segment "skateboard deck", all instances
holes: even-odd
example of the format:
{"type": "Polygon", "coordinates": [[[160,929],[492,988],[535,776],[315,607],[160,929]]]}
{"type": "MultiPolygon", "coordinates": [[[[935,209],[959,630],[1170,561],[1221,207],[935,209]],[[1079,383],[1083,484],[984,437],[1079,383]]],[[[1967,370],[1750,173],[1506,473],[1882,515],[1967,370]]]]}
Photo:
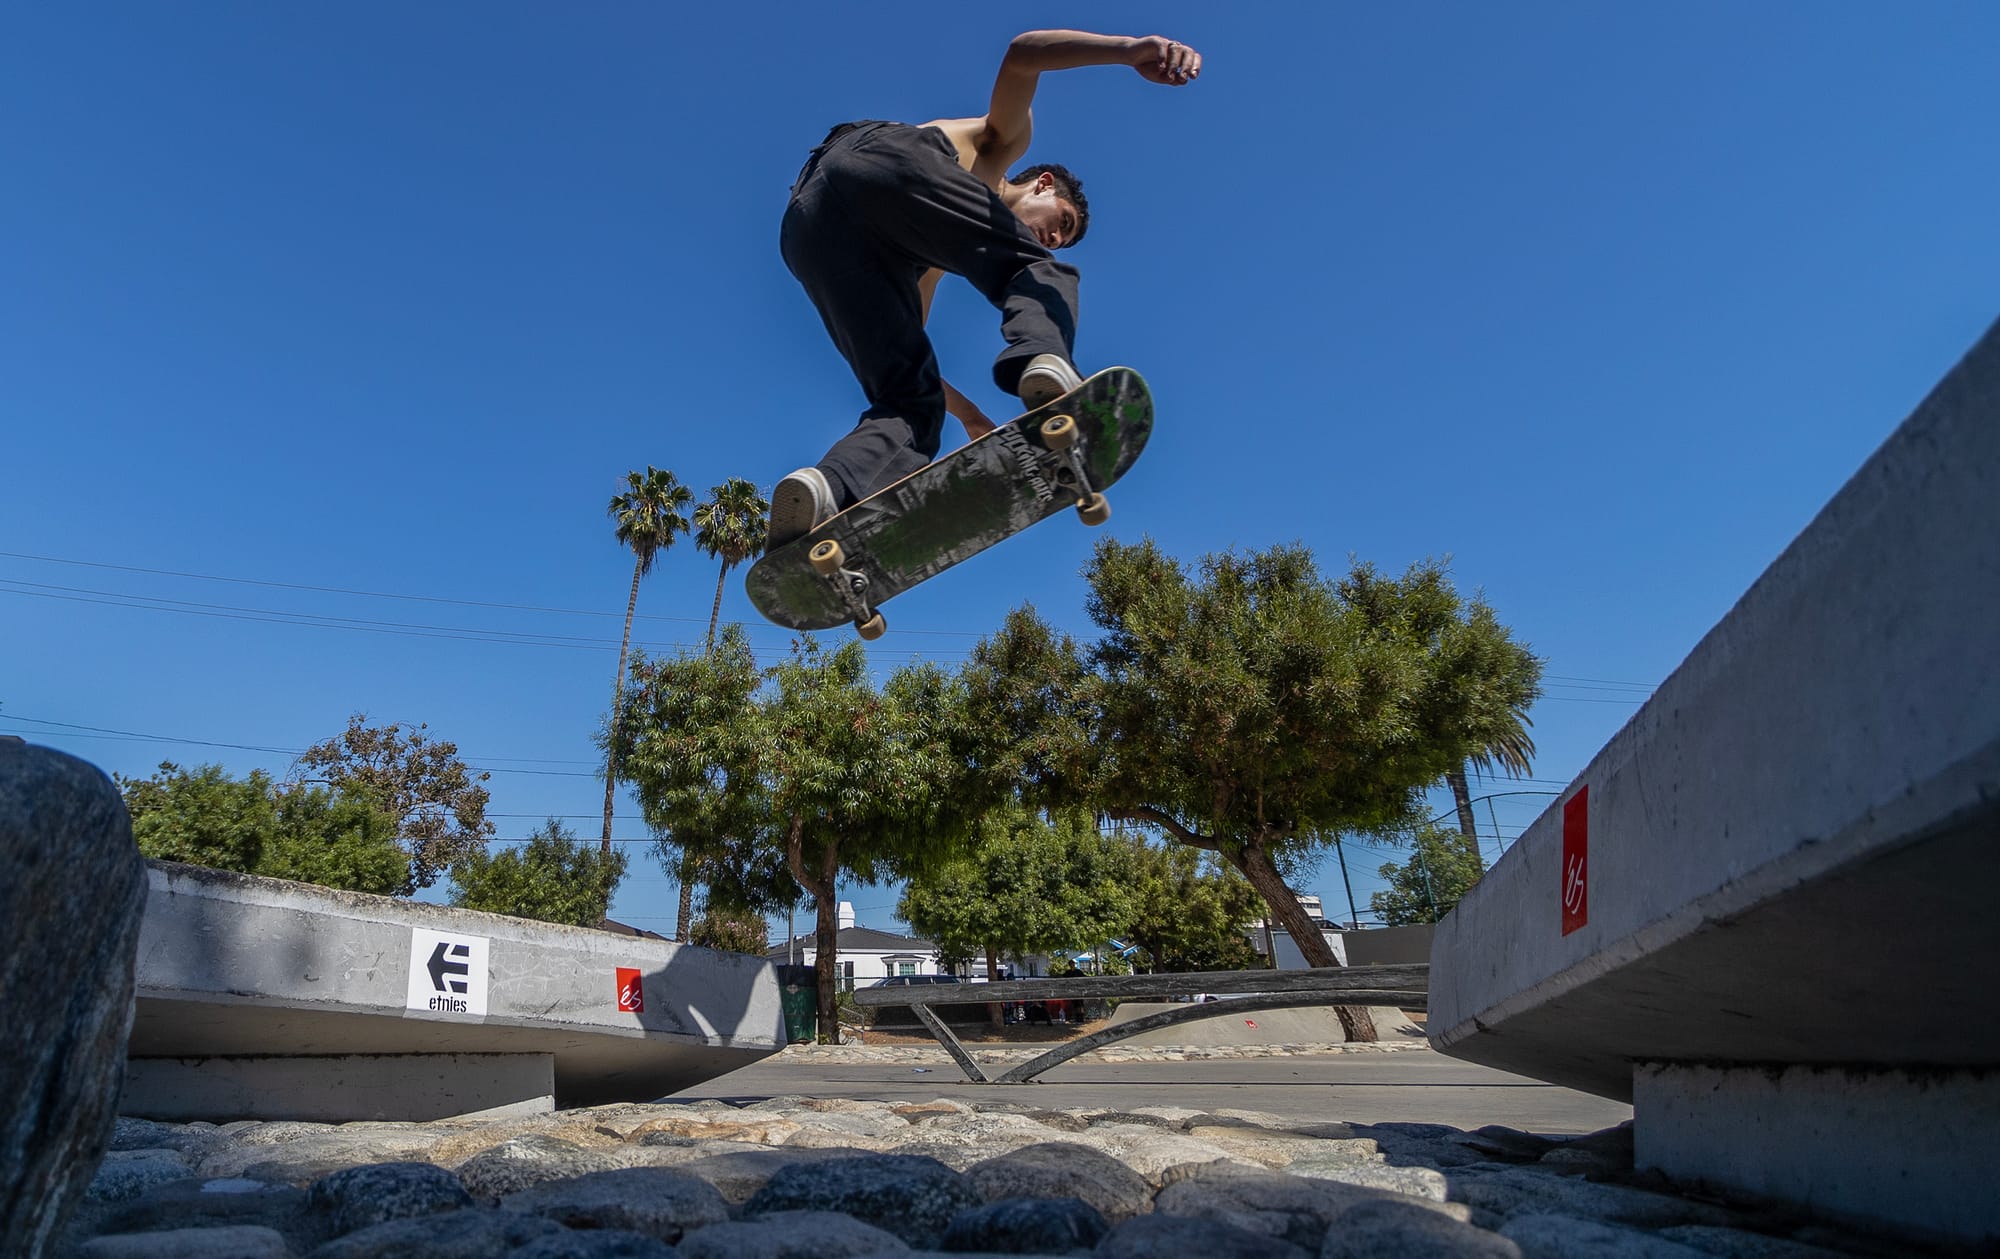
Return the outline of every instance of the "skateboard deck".
{"type": "Polygon", "coordinates": [[[1116,366],[1093,375],[1074,390],[1003,425],[839,513],[802,538],[768,552],[749,568],[745,586],[753,604],[766,619],[793,629],[817,630],[852,622],[866,639],[879,636],[885,625],[878,609],[884,602],[1043,519],[1073,508],[1088,524],[1101,524],[1110,512],[1103,491],[1120,479],[1142,451],[1152,428],[1152,401],[1144,380],[1133,370],[1116,366]]]}

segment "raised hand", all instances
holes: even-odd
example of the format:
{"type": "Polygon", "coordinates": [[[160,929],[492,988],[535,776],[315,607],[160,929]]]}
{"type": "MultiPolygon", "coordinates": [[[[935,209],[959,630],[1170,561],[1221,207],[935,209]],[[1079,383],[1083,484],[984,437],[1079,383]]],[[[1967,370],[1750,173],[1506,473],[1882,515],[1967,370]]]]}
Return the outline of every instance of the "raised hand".
{"type": "Polygon", "coordinates": [[[1152,82],[1172,86],[1181,86],[1190,83],[1200,74],[1202,56],[1188,45],[1159,36],[1149,36],[1140,40],[1134,67],[1141,76],[1152,82]]]}

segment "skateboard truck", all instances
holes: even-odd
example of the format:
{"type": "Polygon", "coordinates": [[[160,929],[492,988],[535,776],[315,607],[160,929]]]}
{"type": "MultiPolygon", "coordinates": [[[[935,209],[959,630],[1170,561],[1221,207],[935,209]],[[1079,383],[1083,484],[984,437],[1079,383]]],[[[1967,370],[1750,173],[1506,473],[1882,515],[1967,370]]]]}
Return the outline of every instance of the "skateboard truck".
{"type": "Polygon", "coordinates": [[[840,543],[832,538],[815,543],[807,556],[816,574],[827,579],[853,617],[856,631],[862,639],[871,641],[882,636],[887,624],[881,614],[870,607],[866,599],[869,581],[864,573],[844,567],[845,555],[840,543]]]}
{"type": "Polygon", "coordinates": [[[1081,450],[1077,446],[1078,431],[1072,415],[1060,414],[1045,420],[1040,427],[1040,434],[1046,448],[1062,458],[1055,475],[1058,482],[1079,495],[1076,506],[1079,518],[1088,526],[1099,526],[1109,519],[1110,507],[1104,495],[1092,488],[1081,450]]]}

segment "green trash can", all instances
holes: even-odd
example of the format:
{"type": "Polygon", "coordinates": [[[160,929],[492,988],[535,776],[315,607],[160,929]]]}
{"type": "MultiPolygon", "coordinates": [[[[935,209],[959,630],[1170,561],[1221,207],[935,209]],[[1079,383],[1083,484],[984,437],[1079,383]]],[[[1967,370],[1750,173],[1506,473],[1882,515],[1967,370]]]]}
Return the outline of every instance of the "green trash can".
{"type": "Polygon", "coordinates": [[[817,994],[814,970],[810,966],[777,966],[781,987],[781,1006],[788,1043],[814,1042],[816,1038],[817,1016],[817,994]]]}

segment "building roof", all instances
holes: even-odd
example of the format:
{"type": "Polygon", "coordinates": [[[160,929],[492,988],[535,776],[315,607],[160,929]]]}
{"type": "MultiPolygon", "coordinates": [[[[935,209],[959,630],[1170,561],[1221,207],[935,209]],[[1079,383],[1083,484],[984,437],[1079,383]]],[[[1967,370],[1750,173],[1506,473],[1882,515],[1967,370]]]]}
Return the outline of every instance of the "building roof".
{"type": "MultiPolygon", "coordinates": [[[[841,951],[870,952],[907,952],[915,954],[928,955],[935,952],[936,946],[933,941],[857,926],[840,929],[837,934],[837,949],[841,951]]],[[[794,938],[791,946],[801,950],[818,948],[815,934],[804,934],[794,938]]],[[[767,949],[766,957],[782,958],[789,954],[786,942],[780,942],[774,947],[767,949]]]]}

